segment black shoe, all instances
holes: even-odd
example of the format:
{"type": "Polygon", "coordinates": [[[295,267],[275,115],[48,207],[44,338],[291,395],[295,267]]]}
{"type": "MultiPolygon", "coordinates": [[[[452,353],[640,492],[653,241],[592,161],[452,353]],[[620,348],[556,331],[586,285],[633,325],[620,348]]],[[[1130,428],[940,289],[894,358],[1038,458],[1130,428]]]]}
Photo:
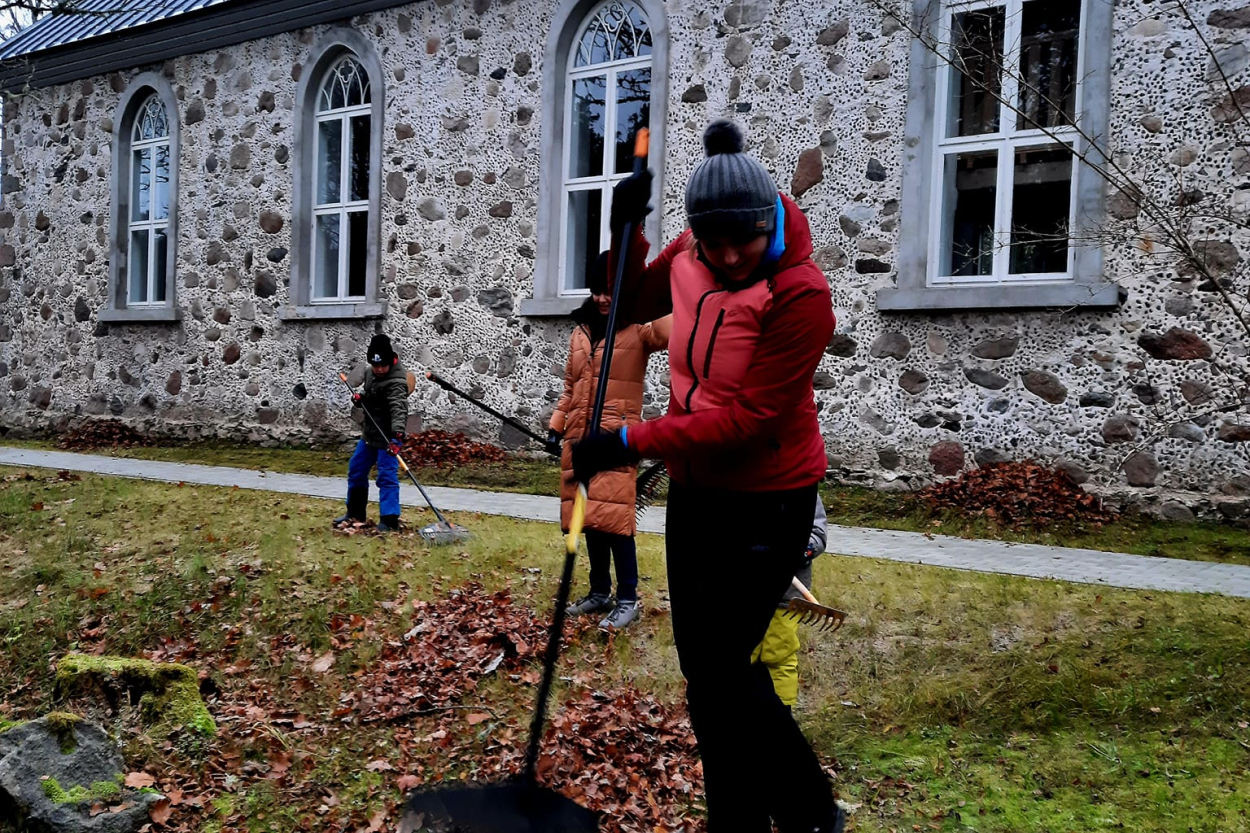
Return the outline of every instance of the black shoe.
{"type": "Polygon", "coordinates": [[[345,514],[332,522],[336,526],[350,522],[364,522],[366,518],[366,513],[368,501],[368,488],[355,487],[348,489],[345,514]]]}
{"type": "Polygon", "coordinates": [[[400,515],[385,515],[380,517],[380,520],[376,528],[378,532],[385,533],[400,531],[400,515]]]}

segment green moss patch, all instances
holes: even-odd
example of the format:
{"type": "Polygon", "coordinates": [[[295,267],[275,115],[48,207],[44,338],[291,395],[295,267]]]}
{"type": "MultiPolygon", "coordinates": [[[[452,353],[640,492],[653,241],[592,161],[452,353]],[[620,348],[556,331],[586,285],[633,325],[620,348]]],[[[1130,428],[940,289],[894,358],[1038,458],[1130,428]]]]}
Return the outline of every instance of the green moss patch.
{"type": "Polygon", "coordinates": [[[77,742],[75,736],[75,729],[81,718],[74,714],[66,712],[54,712],[47,715],[45,719],[46,724],[51,733],[57,738],[62,754],[71,754],[77,747],[77,742]]]}
{"type": "Polygon", "coordinates": [[[101,781],[93,783],[90,787],[76,785],[67,790],[53,777],[45,778],[42,782],[43,792],[48,799],[56,803],[65,804],[100,801],[110,802],[119,798],[122,794],[123,775],[119,772],[114,781],[101,781]]]}
{"type": "Polygon", "coordinates": [[[152,662],[147,660],[121,657],[101,657],[70,653],[57,664],[56,689],[59,696],[64,697],[91,691],[126,692],[133,703],[137,699],[141,717],[155,734],[163,737],[180,728],[202,736],[216,735],[216,725],[199,695],[198,677],[194,670],[182,664],[152,662]]]}

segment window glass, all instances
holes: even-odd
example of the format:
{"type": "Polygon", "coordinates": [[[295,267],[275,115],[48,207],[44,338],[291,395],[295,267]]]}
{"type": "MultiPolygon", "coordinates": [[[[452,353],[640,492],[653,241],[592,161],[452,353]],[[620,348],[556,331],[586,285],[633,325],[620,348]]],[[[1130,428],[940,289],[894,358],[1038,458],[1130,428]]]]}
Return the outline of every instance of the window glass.
{"type": "Polygon", "coordinates": [[[948,114],[948,135],[963,137],[997,132],[999,128],[1005,16],[1005,8],[999,7],[954,14],[952,23],[951,98],[948,114]]]}
{"type": "Polygon", "coordinates": [[[996,151],[956,154],[947,158],[944,189],[947,213],[947,231],[944,258],[947,266],[943,274],[962,277],[992,275],[994,260],[994,234],[997,188],[996,180],[998,155],[996,151]]]}
{"type": "Polygon", "coordinates": [[[1065,273],[1068,268],[1068,247],[1073,155],[1068,147],[1051,147],[1017,150],[1014,169],[1010,272],[1014,274],[1047,273],[1065,273]]]}

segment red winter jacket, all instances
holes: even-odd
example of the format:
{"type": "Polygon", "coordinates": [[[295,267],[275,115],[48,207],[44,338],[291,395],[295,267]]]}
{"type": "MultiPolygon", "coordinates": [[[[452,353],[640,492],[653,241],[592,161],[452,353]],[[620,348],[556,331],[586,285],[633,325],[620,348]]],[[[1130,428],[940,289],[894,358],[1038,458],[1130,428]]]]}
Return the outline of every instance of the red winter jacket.
{"type": "Polygon", "coordinates": [[[732,291],[720,284],[712,270],[699,258],[697,244],[688,230],[653,262],[644,266],[648,245],[638,232],[629,249],[626,291],[621,300],[631,321],[648,321],[672,312],[673,322],[669,350],[671,394],[667,416],[628,428],[627,443],[644,458],[665,459],[672,476],[680,483],[737,491],[775,491],[807,487],[823,478],[827,462],[813,395],[812,378],[835,326],[828,280],[811,259],[812,245],[808,221],[793,201],[783,195],[785,250],[771,277],[732,291]]]}

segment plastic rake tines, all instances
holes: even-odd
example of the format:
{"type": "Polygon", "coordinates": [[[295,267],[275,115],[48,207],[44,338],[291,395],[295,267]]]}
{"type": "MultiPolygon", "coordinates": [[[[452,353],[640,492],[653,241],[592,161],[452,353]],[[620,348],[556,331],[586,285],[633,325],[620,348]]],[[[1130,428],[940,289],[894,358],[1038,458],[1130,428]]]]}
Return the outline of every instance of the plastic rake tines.
{"type": "Polygon", "coordinates": [[[635,511],[636,519],[640,521],[646,510],[653,506],[660,491],[667,482],[667,471],[664,461],[659,461],[645,467],[639,475],[636,481],[636,492],[635,511]]]}
{"type": "Polygon", "coordinates": [[[786,612],[789,616],[796,618],[800,624],[807,624],[816,626],[819,630],[831,633],[838,630],[843,625],[847,615],[846,612],[832,608],[800,598],[789,600],[786,612]]]}

